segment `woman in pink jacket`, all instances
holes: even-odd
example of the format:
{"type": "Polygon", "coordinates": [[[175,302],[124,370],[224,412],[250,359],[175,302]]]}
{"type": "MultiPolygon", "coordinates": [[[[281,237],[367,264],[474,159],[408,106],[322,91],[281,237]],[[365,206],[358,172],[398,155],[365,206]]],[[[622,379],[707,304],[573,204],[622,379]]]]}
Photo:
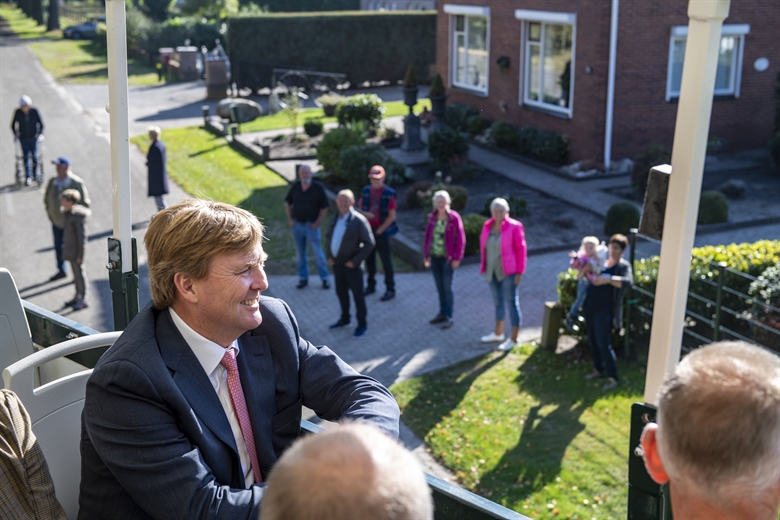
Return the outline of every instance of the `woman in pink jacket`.
{"type": "Polygon", "coordinates": [[[465,247],[465,233],[462,220],[458,213],[450,208],[451,199],[449,193],[443,189],[433,194],[433,202],[434,210],[430,215],[426,230],[423,251],[424,264],[426,268],[431,267],[439,297],[440,310],[436,317],[430,320],[430,324],[439,324],[443,330],[453,326],[453,304],[454,300],[452,288],[453,271],[458,268],[464,255],[465,247]]]}
{"type": "Polygon", "coordinates": [[[480,238],[481,261],[480,274],[484,275],[490,286],[496,310],[496,322],[494,332],[481,337],[482,343],[499,342],[498,350],[510,350],[517,345],[517,339],[522,320],[517,289],[525,269],[527,254],[523,223],[508,217],[509,205],[504,198],[496,198],[491,203],[492,218],[485,223],[480,238]],[[512,328],[510,338],[505,340],[504,328],[505,310],[505,301],[509,308],[510,321],[512,328]]]}

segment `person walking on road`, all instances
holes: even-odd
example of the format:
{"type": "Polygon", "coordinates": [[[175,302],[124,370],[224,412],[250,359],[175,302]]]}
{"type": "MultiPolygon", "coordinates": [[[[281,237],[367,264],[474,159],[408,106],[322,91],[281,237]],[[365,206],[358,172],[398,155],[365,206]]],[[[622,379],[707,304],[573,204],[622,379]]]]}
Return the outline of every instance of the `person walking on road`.
{"type": "Polygon", "coordinates": [[[148,180],[148,197],[154,197],[159,212],[167,207],[164,195],[169,193],[168,182],[166,149],[163,143],[159,140],[161,133],[160,127],[155,126],[151,126],[147,129],[149,138],[151,142],[147,156],[148,180]]]}
{"type": "Polygon", "coordinates": [[[363,281],[361,264],[371,253],[374,248],[374,238],[367,220],[363,215],[353,209],[354,195],[351,190],[346,189],[339,192],[337,199],[338,212],[331,221],[327,235],[328,264],[333,266],[336,292],[339,299],[341,314],[340,319],[329,327],[332,329],[344,327],[350,324],[349,301],[349,292],[352,292],[356,307],[357,327],[353,335],[357,340],[367,334],[366,307],[363,291],[363,281]]]}
{"type": "Polygon", "coordinates": [[[57,265],[57,272],[48,280],[55,281],[66,277],[65,261],[63,255],[63,238],[64,216],[61,210],[61,203],[60,198],[63,191],[67,189],[76,189],[80,196],[80,204],[88,208],[91,203],[84,180],[72,173],[70,166],[70,162],[67,157],[61,156],[51,162],[56,166],[57,176],[51,179],[48,184],[44,196],[44,202],[48,217],[51,223],[54,240],[54,247],[57,265]]]}
{"type": "Polygon", "coordinates": [[[92,212],[87,208],[79,204],[81,197],[79,191],[72,189],[65,189],[61,195],[62,210],[64,219],[63,234],[63,258],[70,263],[73,273],[76,292],[74,298],[64,304],[76,310],[80,310],[89,306],[85,298],[87,281],[84,263],[84,257],[86,238],[86,220],[92,212]]]}
{"type": "Polygon", "coordinates": [[[20,100],[20,105],[15,112],[11,124],[11,129],[14,135],[14,139],[19,141],[22,149],[25,172],[25,183],[28,187],[32,182],[33,178],[38,167],[37,158],[37,146],[43,135],[44,126],[42,118],[38,110],[32,106],[31,98],[27,95],[23,95],[20,100]]]}
{"type": "Polygon", "coordinates": [[[321,281],[323,289],[329,289],[330,285],[326,260],[322,249],[320,226],[329,206],[325,189],[319,181],[313,179],[312,171],[308,165],[301,165],[298,170],[298,179],[291,186],[285,198],[285,209],[289,224],[292,229],[297,255],[298,263],[299,281],[296,287],[302,289],[308,285],[309,269],[307,254],[307,243],[312,252],[321,281]]]}
{"type": "Polygon", "coordinates": [[[429,218],[425,234],[423,251],[424,265],[431,268],[439,297],[439,314],[430,321],[431,324],[439,324],[443,330],[452,327],[454,295],[453,297],[452,283],[454,272],[459,266],[465,251],[465,233],[461,217],[458,213],[450,208],[451,199],[449,193],[445,190],[440,190],[433,194],[433,203],[434,209],[429,218]]]}
{"type": "Polygon", "coordinates": [[[386,291],[381,298],[381,302],[394,298],[395,294],[394,274],[390,251],[390,237],[397,233],[396,214],[397,204],[395,191],[385,184],[385,169],[380,165],[371,166],[368,176],[370,180],[370,185],[363,188],[359,207],[359,211],[367,218],[373,233],[376,246],[367,259],[366,263],[368,275],[366,288],[363,294],[368,295],[376,293],[376,251],[379,254],[384,271],[386,291]]]}

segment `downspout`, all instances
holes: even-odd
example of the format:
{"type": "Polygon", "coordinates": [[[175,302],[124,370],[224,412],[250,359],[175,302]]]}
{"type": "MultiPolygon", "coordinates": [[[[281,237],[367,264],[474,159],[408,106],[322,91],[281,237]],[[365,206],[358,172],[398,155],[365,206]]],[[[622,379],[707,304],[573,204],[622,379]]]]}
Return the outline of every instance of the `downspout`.
{"type": "Polygon", "coordinates": [[[608,85],[605,132],[604,155],[604,165],[606,170],[609,170],[611,163],[612,134],[613,120],[614,91],[616,68],[616,54],[618,27],[618,22],[619,0],[612,0],[612,5],[610,31],[609,62],[608,71],[608,85]]]}

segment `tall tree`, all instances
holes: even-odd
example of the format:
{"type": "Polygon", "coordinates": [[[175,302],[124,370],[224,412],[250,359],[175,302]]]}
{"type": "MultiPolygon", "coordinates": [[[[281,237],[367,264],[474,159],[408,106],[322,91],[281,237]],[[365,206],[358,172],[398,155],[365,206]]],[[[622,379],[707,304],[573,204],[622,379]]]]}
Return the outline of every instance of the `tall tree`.
{"type": "Polygon", "coordinates": [[[60,28],[59,11],[59,0],[49,0],[48,11],[47,27],[47,31],[52,31],[60,28]]]}

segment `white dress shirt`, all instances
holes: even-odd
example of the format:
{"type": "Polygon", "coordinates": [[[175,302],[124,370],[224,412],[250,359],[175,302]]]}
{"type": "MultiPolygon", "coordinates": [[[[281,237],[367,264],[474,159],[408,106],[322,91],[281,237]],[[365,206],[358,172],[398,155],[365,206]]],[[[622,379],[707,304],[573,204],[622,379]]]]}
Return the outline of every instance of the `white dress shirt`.
{"type": "Polygon", "coordinates": [[[350,210],[346,212],[344,216],[338,215],[336,223],[333,232],[330,246],[332,255],[334,258],[338,256],[343,238],[346,231],[347,223],[353,210],[350,207],[350,210]]]}
{"type": "MultiPolygon", "coordinates": [[[[249,488],[255,481],[253,471],[239,421],[232,404],[227,379],[227,371],[220,363],[226,352],[225,348],[203,337],[186,324],[176,313],[173,309],[169,307],[173,323],[179,331],[190,348],[197,358],[210,381],[216,393],[228,419],[238,450],[246,487],[249,488]]],[[[231,346],[236,349],[236,358],[240,353],[238,342],[234,341],[231,346]]]]}

